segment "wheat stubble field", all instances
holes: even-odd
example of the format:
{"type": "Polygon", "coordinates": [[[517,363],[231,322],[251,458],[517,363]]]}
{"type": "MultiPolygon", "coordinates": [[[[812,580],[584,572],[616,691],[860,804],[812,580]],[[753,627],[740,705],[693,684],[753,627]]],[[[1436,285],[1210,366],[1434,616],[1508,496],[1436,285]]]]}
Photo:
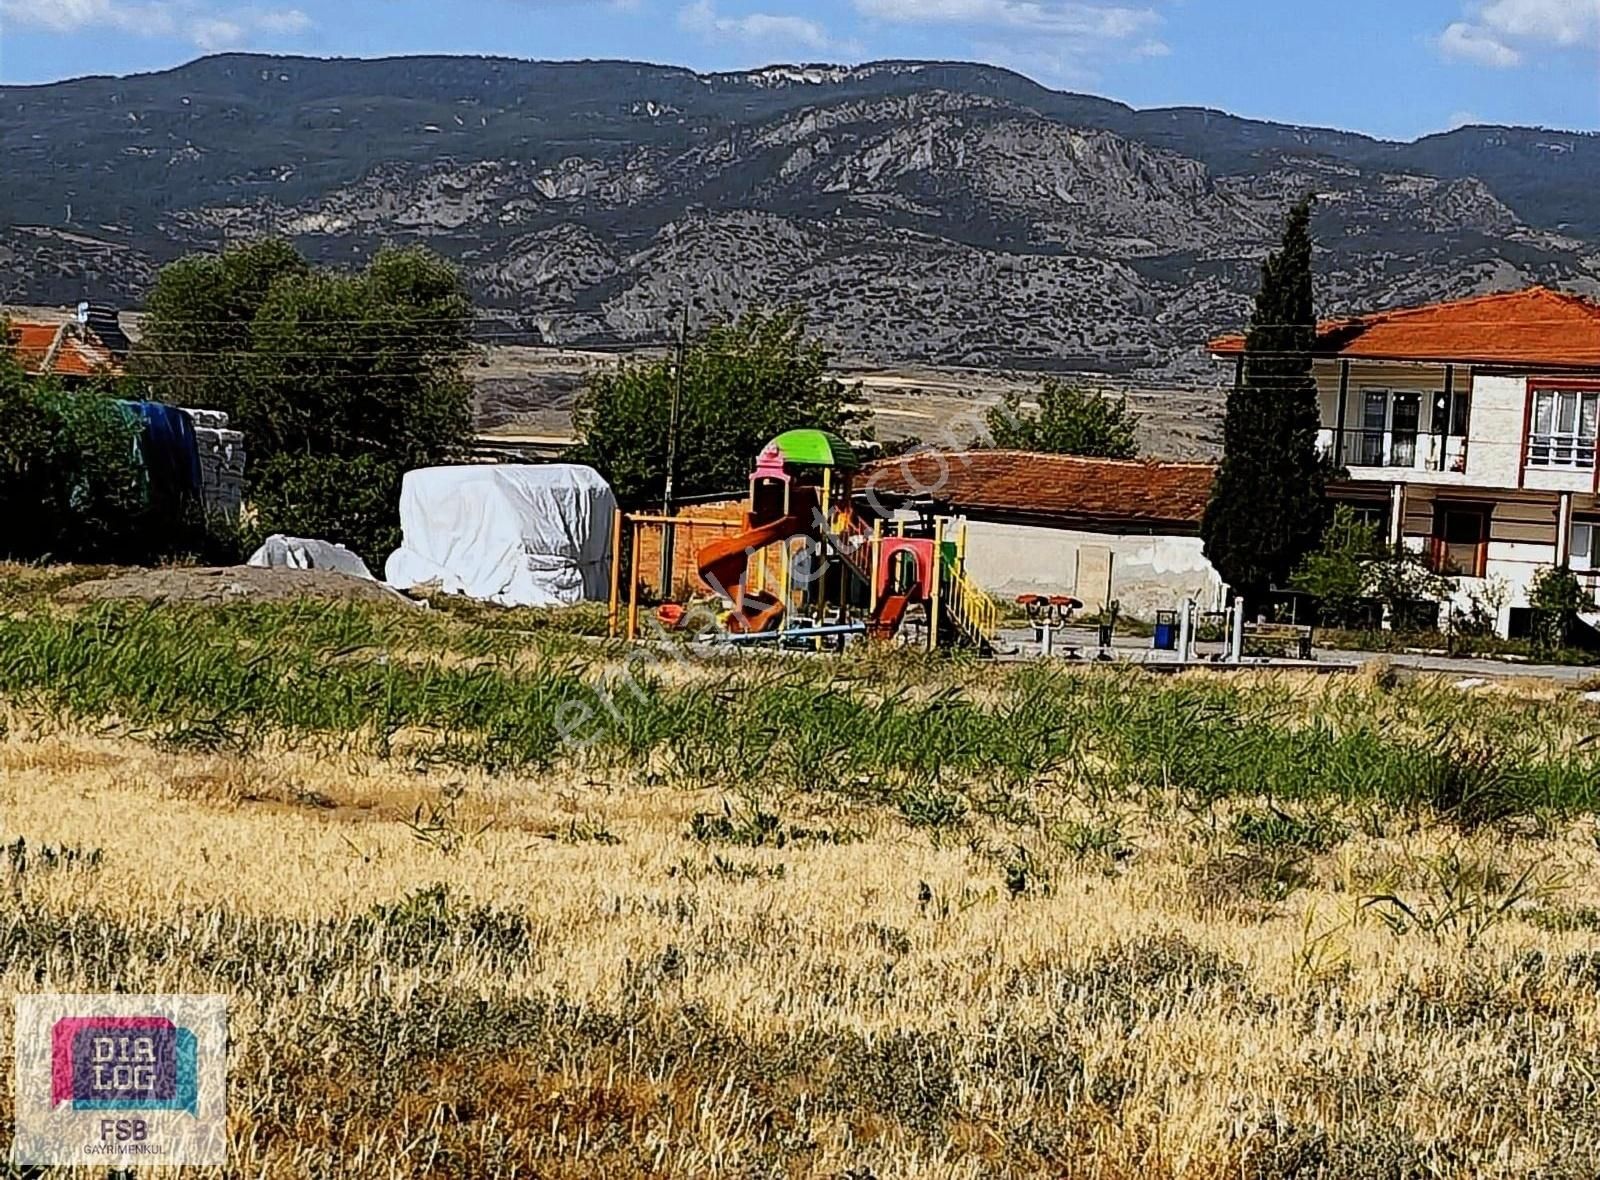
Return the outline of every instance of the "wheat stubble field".
{"type": "Polygon", "coordinates": [[[1182,676],[934,662],[900,653],[826,660],[762,658],[636,662],[631,680],[596,695],[629,653],[580,635],[595,618],[330,604],[218,607],[60,604],[54,577],[10,568],[0,591],[0,991],[217,991],[231,996],[230,1175],[272,1177],[1352,1177],[1593,1176],[1600,1167],[1600,711],[1574,694],[1532,684],[1469,692],[1427,679],[1182,676]],[[604,698],[597,723],[567,742],[553,718],[604,698]]]}

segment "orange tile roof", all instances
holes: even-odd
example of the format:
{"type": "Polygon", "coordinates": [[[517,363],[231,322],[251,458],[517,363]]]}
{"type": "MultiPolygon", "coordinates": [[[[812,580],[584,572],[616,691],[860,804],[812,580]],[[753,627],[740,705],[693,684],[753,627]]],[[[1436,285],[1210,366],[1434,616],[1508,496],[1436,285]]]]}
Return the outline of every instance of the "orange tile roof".
{"type": "Polygon", "coordinates": [[[46,361],[54,350],[49,372],[58,376],[89,377],[101,372],[116,374],[121,371],[114,356],[92,335],[81,330],[75,332],[73,325],[12,321],[9,325],[11,346],[15,359],[31,375],[43,374],[46,361]]]}
{"type": "Polygon", "coordinates": [[[1208,464],[1100,459],[1009,450],[972,450],[952,453],[918,452],[873,463],[863,474],[857,486],[891,494],[930,498],[953,509],[1020,517],[1061,525],[1189,532],[1197,529],[1210,493],[1215,468],[1208,464]]]}
{"type": "MultiPolygon", "coordinates": [[[[1600,307],[1578,296],[1537,286],[1519,292],[1484,296],[1325,322],[1319,324],[1315,354],[1344,359],[1360,359],[1544,366],[1568,368],[1600,367],[1600,307]]],[[[1244,336],[1236,334],[1213,339],[1209,348],[1215,355],[1230,356],[1244,352],[1244,336]]]]}

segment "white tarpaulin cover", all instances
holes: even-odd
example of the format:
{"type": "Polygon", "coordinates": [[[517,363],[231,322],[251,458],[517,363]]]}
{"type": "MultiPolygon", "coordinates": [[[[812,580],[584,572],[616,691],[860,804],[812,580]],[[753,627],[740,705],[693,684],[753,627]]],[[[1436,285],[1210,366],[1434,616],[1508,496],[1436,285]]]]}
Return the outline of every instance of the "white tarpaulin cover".
{"type": "Polygon", "coordinates": [[[322,540],[290,537],[280,534],[275,534],[268,537],[260,548],[251,555],[246,564],[257,567],[330,570],[372,580],[373,576],[361,558],[344,546],[322,540]]]}
{"type": "Polygon", "coordinates": [[[386,581],[402,590],[436,582],[443,590],[506,605],[566,605],[607,598],[612,520],[617,505],[610,487],[594,469],[579,465],[483,465],[415,469],[404,476],[400,500],[402,543],[386,562],[386,581]]]}

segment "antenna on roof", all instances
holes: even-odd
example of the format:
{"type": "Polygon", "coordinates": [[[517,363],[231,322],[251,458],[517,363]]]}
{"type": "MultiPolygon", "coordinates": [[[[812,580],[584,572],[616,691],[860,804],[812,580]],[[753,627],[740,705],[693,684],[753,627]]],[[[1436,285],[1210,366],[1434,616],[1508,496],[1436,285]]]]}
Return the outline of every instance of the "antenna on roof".
{"type": "Polygon", "coordinates": [[[89,322],[90,309],[90,305],[88,301],[80,301],[76,307],[76,320],[79,325],[85,325],[89,322]]]}

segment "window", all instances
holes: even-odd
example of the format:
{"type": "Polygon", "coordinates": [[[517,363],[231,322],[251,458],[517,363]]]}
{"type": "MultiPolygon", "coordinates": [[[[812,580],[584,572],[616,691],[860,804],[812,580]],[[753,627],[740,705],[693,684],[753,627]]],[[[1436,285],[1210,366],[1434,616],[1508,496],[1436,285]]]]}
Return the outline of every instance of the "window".
{"type": "Polygon", "coordinates": [[[1357,523],[1371,529],[1378,545],[1383,546],[1388,542],[1391,505],[1389,499],[1379,500],[1352,500],[1339,502],[1339,506],[1347,508],[1357,523]]]}
{"type": "Polygon", "coordinates": [[[1582,572],[1600,570],[1600,521],[1576,520],[1572,526],[1570,553],[1570,566],[1573,570],[1582,572]]]}
{"type": "Polygon", "coordinates": [[[1359,447],[1359,466],[1378,467],[1383,465],[1384,435],[1387,422],[1387,393],[1380,391],[1367,391],[1364,396],[1363,426],[1359,447]]]}
{"type": "Polygon", "coordinates": [[[1342,454],[1344,464],[1359,467],[1416,467],[1418,460],[1418,441],[1421,433],[1422,399],[1420,393],[1382,390],[1363,390],[1361,398],[1359,427],[1345,431],[1342,454]]]}
{"type": "Polygon", "coordinates": [[[1486,506],[1442,503],[1435,507],[1434,527],[1430,551],[1431,563],[1436,572],[1450,576],[1483,577],[1489,533],[1490,511],[1486,506]]]}
{"type": "Polygon", "coordinates": [[[1555,467],[1592,470],[1595,465],[1597,428],[1600,424],[1600,391],[1544,389],[1534,391],[1528,446],[1528,462],[1530,466],[1555,467]]]}
{"type": "Polygon", "coordinates": [[[1415,393],[1394,393],[1393,398],[1390,456],[1389,465],[1395,467],[1414,467],[1416,460],[1416,448],[1420,419],[1420,396],[1415,393]]]}

